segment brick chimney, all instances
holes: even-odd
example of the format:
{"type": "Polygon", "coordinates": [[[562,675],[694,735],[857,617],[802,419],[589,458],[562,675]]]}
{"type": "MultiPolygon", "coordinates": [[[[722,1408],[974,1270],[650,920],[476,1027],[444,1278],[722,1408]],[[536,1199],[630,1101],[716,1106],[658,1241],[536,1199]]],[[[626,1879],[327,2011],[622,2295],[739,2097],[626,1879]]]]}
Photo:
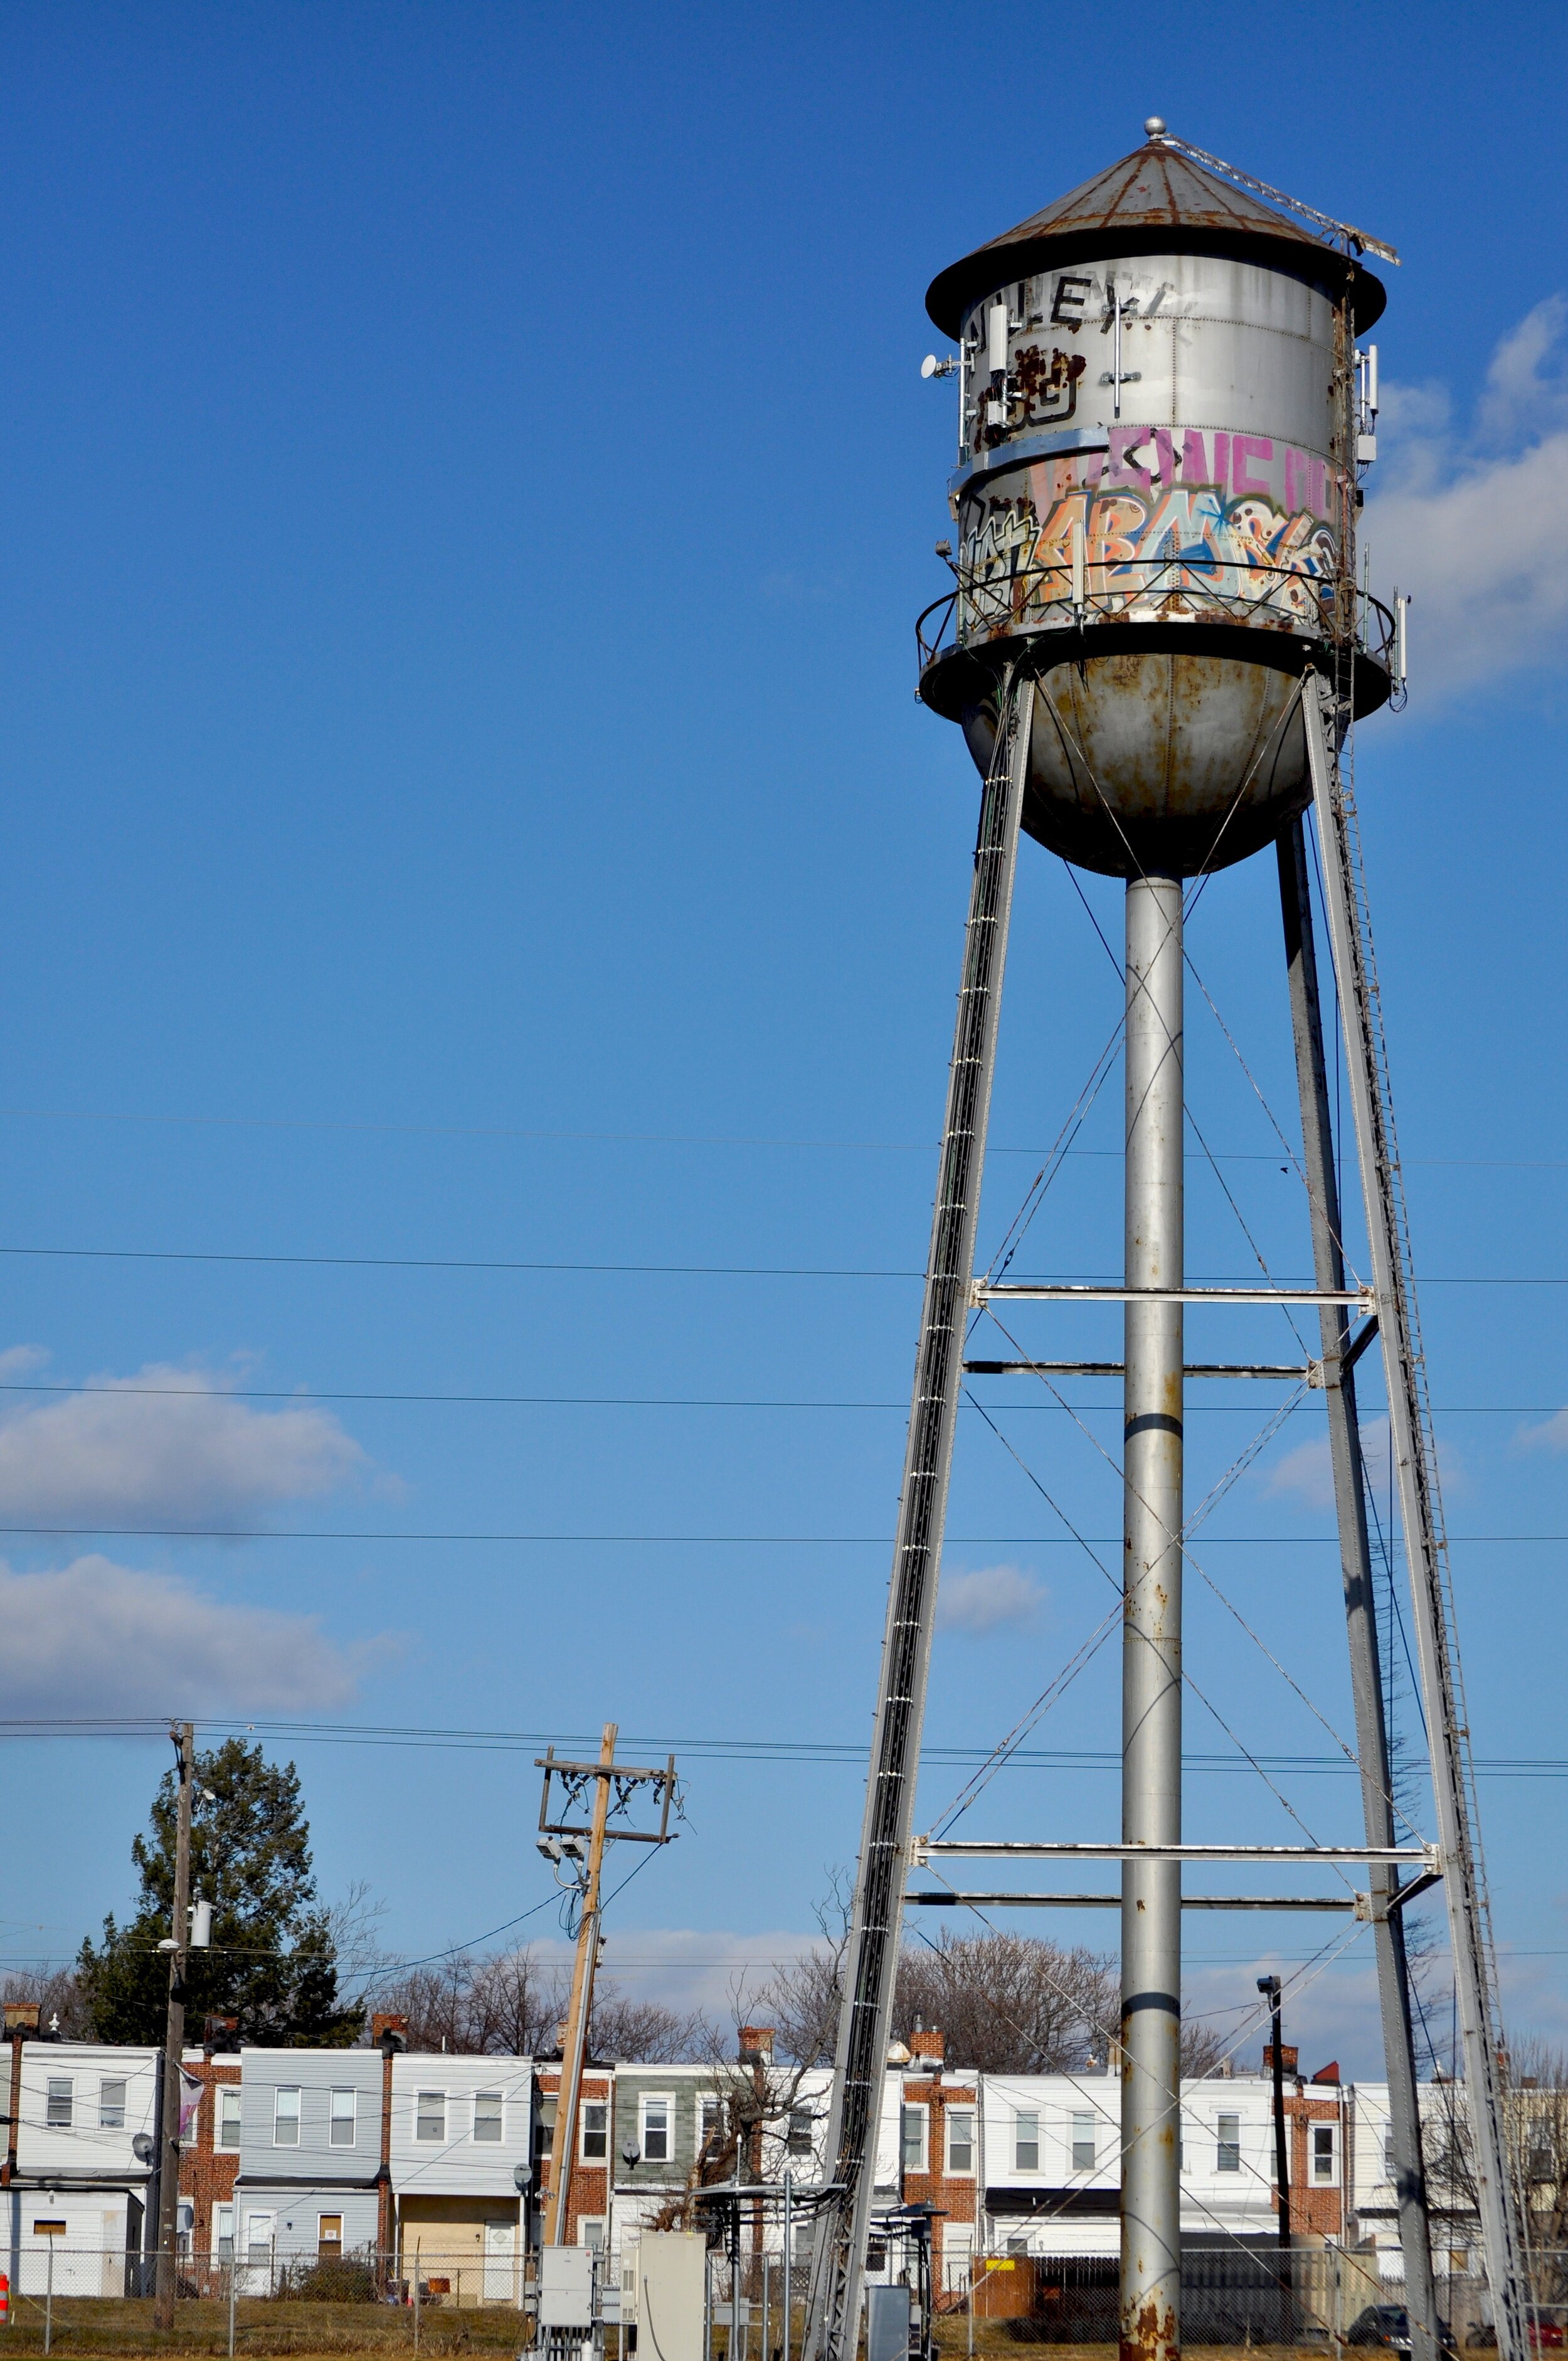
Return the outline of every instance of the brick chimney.
{"type": "MultiPolygon", "coordinates": [[[[1294,2046],[1281,2044],[1282,2072],[1285,2076],[1293,2077],[1299,2073],[1299,2048],[1294,2046]]],[[[1262,2071],[1265,2076],[1272,2075],[1274,2065],[1274,2051],[1272,2044],[1266,2044],[1263,2050],[1262,2071]]]]}
{"type": "Polygon", "coordinates": [[[772,2064],[775,2032],[770,2027],[741,2026],[738,2033],[739,2047],[738,2051],[739,2062],[755,2065],[772,2064]]]}
{"type": "Polygon", "coordinates": [[[928,2063],[939,2070],[944,2063],[945,2037],[940,2028],[917,2028],[908,2036],[908,2046],[912,2059],[928,2063]]]}

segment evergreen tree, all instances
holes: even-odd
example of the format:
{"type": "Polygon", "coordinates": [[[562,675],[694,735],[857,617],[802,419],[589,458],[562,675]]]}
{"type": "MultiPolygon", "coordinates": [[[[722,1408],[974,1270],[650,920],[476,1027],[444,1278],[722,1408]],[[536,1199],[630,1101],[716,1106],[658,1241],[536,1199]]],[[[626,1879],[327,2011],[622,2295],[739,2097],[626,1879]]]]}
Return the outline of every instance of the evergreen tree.
{"type": "MultiPolygon", "coordinates": [[[[318,1903],[297,1771],[268,1763],[260,1748],[232,1738],[213,1752],[195,1754],[190,1892],[213,1903],[212,1949],[187,1953],[185,2005],[188,2037],[198,2041],[207,2015],[236,2018],[243,2042],[347,2047],[359,2036],[364,2010],[345,2003],[338,1991],[336,1950],[329,1915],[318,1903]]],[[[132,1842],[141,1889],[134,1916],[123,1927],[107,1916],[100,1945],[83,1941],[76,1971],[94,2038],[111,2043],[157,2044],[164,2038],[168,1959],[156,1947],[171,1930],[178,1795],[173,1770],[164,1773],[152,1806],[149,1832],[132,1842]]]]}

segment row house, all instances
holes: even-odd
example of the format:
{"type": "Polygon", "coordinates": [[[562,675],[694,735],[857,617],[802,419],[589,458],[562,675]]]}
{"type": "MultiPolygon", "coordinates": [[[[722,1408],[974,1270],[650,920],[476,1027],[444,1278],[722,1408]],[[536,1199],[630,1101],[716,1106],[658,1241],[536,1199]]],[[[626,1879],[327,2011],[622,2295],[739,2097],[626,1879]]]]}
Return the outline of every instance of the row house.
{"type": "Polygon", "coordinates": [[[36,2026],[38,2010],[9,2007],[9,2069],[8,2136],[0,2194],[10,2286],[20,2293],[101,2297],[140,2292],[143,2267],[156,2227],[156,2167],[161,2053],[156,2050],[24,2038],[27,2015],[36,2026]]]}

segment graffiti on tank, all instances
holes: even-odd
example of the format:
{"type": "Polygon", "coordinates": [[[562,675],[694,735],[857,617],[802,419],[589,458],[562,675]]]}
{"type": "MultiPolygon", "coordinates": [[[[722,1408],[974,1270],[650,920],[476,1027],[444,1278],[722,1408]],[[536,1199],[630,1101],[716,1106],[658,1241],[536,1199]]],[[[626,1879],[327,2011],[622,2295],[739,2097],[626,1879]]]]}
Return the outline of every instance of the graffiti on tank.
{"type": "Polygon", "coordinates": [[[1327,509],[1335,489],[1329,463],[1317,455],[1252,434],[1138,426],[1111,429],[1106,450],[1073,453],[1036,462],[965,500],[961,565],[967,630],[993,631],[1044,619],[1069,600],[1076,541],[1080,541],[1089,600],[1098,613],[1121,614],[1133,607],[1190,616],[1208,603],[1223,602],[1232,620],[1238,603],[1256,609],[1259,624],[1319,629],[1336,568],[1337,542],[1327,509]]]}

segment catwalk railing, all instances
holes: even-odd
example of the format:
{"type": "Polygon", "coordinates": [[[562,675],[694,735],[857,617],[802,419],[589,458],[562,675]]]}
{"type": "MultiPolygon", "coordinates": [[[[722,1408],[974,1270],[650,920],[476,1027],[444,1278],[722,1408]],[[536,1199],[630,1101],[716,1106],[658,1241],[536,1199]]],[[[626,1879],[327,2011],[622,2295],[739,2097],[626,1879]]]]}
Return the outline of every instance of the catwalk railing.
{"type": "MultiPolygon", "coordinates": [[[[1105,621],[1212,621],[1332,637],[1337,587],[1333,578],[1302,566],[1248,556],[1238,558],[1190,550],[1136,558],[1102,557],[960,573],[955,588],[923,611],[916,624],[920,672],[939,656],[1014,633],[1081,629],[1105,621]]],[[[1391,670],[1397,648],[1394,611],[1366,592],[1357,594],[1356,644],[1384,668],[1391,670]]]]}

